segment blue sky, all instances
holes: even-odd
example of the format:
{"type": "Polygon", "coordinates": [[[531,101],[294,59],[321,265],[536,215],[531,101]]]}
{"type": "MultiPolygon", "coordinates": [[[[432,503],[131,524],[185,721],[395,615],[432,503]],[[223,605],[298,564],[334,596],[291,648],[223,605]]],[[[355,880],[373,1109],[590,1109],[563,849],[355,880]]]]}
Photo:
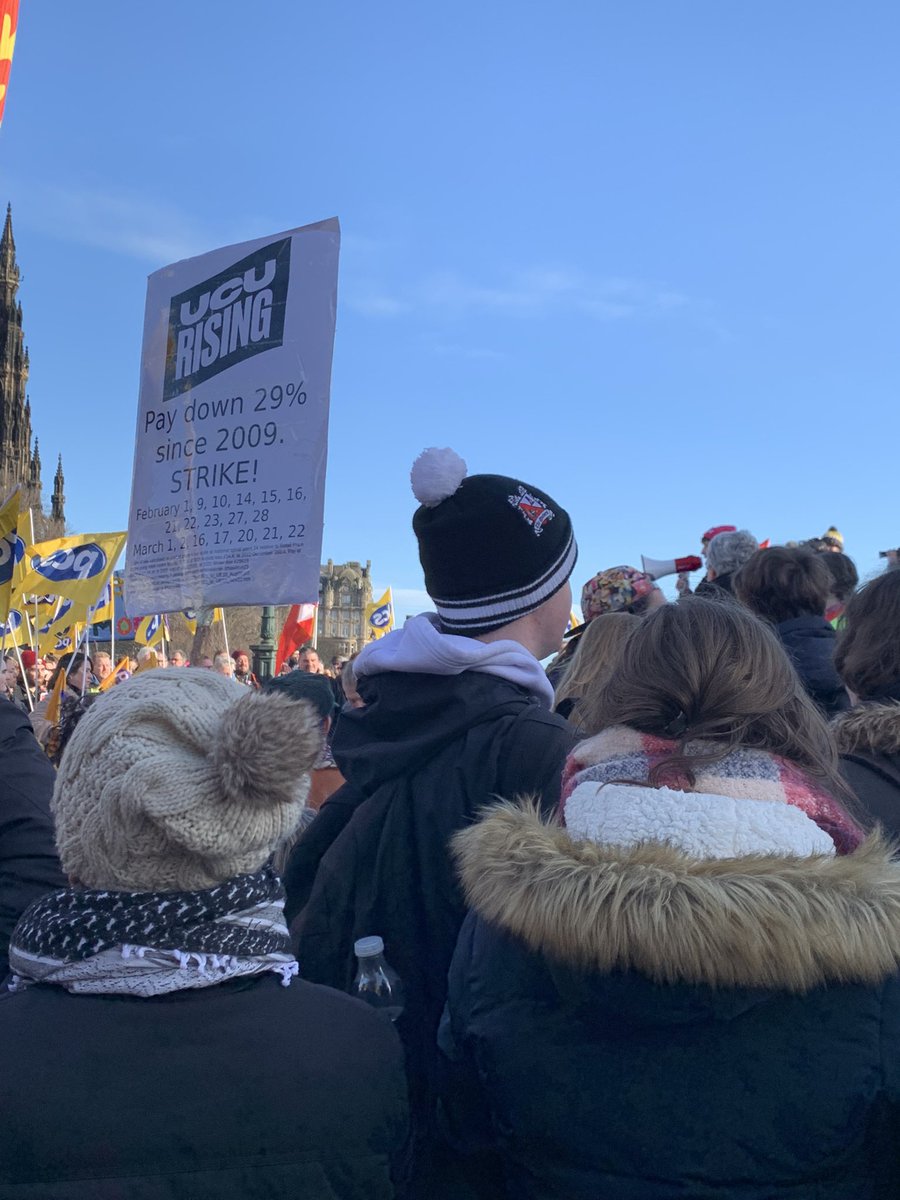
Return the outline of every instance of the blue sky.
{"type": "Polygon", "coordinates": [[[32,372],[30,390],[48,481],[58,446],[65,454],[69,520],[79,530],[123,527],[127,516],[146,275],[177,258],[338,214],[344,233],[333,389],[324,557],[372,560],[376,585],[394,584],[400,617],[418,607],[421,578],[410,523],[409,464],[423,446],[452,444],[474,470],[512,473],[547,490],[572,513],[582,552],[574,583],[612,564],[694,552],[707,525],[732,522],[777,540],[819,534],[836,521],[864,576],[879,568],[877,550],[900,543],[897,491],[900,158],[898,154],[900,11],[889,1],[852,6],[819,0],[727,5],[718,0],[453,4],[204,0],[76,5],[23,2],[0,148],[0,198],[12,200],[32,372]]]}

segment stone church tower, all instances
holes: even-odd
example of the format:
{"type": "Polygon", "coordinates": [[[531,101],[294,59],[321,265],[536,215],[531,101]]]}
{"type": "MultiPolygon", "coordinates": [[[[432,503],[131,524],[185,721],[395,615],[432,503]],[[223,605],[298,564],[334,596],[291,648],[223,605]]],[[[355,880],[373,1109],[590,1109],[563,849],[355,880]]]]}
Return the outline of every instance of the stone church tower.
{"type": "MultiPolygon", "coordinates": [[[[22,308],[17,296],[20,279],[12,230],[11,206],[8,206],[0,247],[0,504],[18,484],[21,488],[21,510],[31,507],[37,540],[63,535],[65,526],[64,502],[64,481],[61,456],[58,461],[49,514],[45,514],[42,502],[41,460],[37,439],[32,447],[31,411],[26,389],[29,370],[29,357],[22,330],[22,308]]],[[[19,532],[28,540],[30,531],[24,532],[19,532]]]]}

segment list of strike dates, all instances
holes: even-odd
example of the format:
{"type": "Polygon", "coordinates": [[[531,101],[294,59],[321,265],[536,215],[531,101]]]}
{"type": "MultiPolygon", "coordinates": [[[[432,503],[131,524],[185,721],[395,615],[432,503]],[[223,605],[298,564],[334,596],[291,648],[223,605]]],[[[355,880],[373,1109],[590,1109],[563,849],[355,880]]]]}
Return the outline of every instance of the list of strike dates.
{"type": "Polygon", "coordinates": [[[302,542],[307,531],[299,507],[307,499],[303,487],[285,487],[242,491],[234,495],[224,493],[207,496],[195,495],[169,507],[170,511],[163,522],[169,552],[195,548],[244,546],[302,542]]]}

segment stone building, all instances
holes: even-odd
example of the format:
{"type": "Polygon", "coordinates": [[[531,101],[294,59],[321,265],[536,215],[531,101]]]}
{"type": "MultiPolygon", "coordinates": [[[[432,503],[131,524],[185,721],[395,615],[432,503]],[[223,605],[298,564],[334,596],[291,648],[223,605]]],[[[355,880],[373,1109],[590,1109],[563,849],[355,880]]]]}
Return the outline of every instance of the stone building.
{"type": "MultiPolygon", "coordinates": [[[[373,601],[371,562],[336,564],[330,559],[320,570],[317,646],[322,661],[328,666],[336,655],[348,657],[364,647],[367,640],[366,609],[373,601]]],[[[171,637],[170,649],[176,648],[188,653],[193,663],[226,649],[226,634],[221,624],[198,628],[196,635],[190,634],[182,614],[169,614],[171,637]]],[[[248,648],[259,640],[261,609],[257,605],[226,608],[228,649],[248,648]]],[[[274,637],[276,645],[289,611],[289,605],[278,605],[274,615],[274,637]]]]}
{"type": "Polygon", "coordinates": [[[335,655],[348,656],[363,648],[366,641],[365,612],[373,597],[370,560],[364,566],[358,562],[336,564],[330,559],[321,568],[320,574],[317,643],[320,656],[327,665],[335,655]]]}
{"type": "MultiPolygon", "coordinates": [[[[17,484],[21,489],[20,510],[32,508],[36,540],[62,535],[65,531],[64,482],[61,455],[58,460],[49,512],[43,510],[41,460],[37,439],[32,443],[31,410],[26,388],[29,372],[29,353],[24,343],[21,302],[17,300],[20,278],[12,230],[11,209],[9,205],[0,244],[0,504],[17,484]]],[[[30,529],[19,533],[28,540],[30,529]]]]}

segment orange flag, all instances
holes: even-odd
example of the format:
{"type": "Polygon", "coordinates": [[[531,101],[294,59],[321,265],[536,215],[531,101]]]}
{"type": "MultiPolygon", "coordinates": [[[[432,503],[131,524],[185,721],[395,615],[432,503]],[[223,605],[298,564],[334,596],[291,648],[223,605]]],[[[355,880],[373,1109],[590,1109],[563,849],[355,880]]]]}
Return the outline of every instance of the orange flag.
{"type": "Polygon", "coordinates": [[[18,6],[18,0],[0,0],[0,123],[2,121],[16,37],[18,6]]]}

